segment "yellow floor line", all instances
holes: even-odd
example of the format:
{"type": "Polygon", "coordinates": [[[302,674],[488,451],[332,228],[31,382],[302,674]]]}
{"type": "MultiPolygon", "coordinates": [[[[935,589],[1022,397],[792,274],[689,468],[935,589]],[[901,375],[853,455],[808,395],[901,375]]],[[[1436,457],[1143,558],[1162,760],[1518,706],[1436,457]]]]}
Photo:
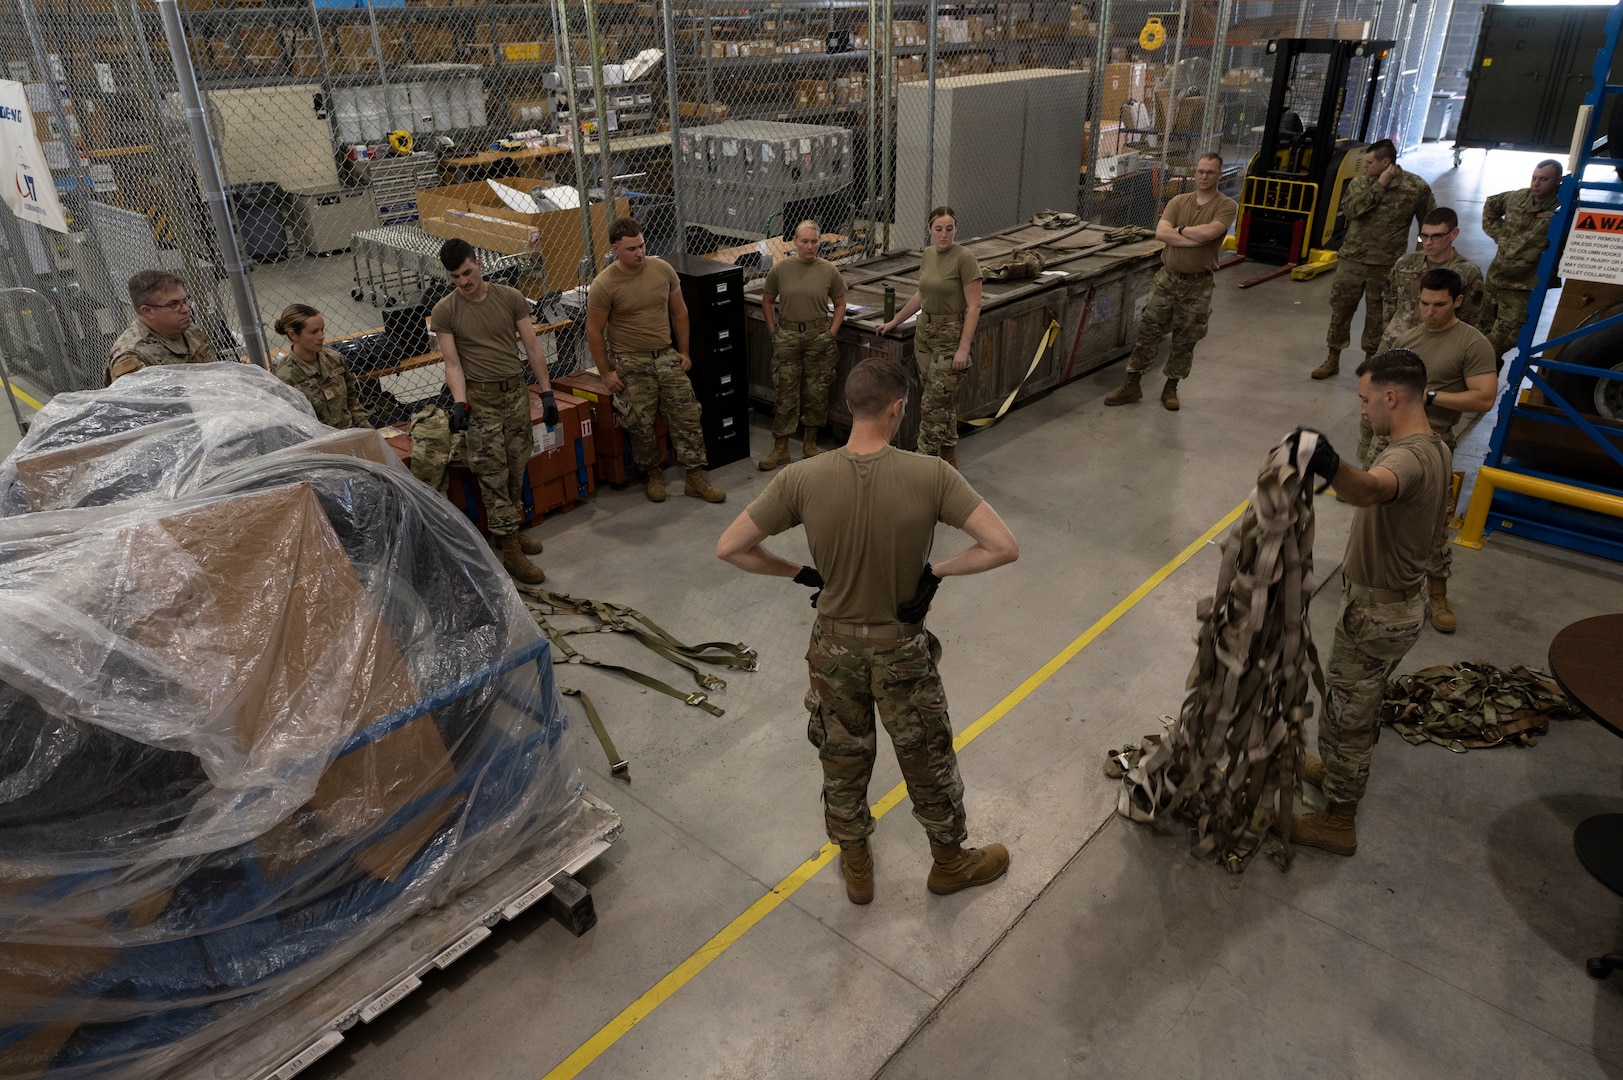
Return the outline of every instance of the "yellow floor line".
{"type": "Polygon", "coordinates": [[[12,382],[11,387],[12,394],[37,412],[43,409],[43,405],[28,394],[17,387],[12,382]]]}
{"type": "MultiPolygon", "coordinates": [[[[542,1080],[571,1080],[715,960],[837,856],[839,847],[831,841],[797,868],[619,1014],[546,1075],[542,1080]]],[[[1242,501],[1062,650],[955,738],[954,747],[960,751],[1026,698],[1237,519],[1249,502],[1242,501]]],[[[870,807],[874,818],[881,818],[905,798],[905,785],[898,784],[870,807]]]]}

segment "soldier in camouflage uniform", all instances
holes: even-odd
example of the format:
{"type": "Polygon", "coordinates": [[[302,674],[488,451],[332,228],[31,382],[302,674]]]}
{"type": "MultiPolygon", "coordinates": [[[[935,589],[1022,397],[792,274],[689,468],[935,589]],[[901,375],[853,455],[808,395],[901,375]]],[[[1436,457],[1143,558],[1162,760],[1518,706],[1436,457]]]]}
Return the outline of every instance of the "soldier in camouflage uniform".
{"type": "Polygon", "coordinates": [[[125,374],[149,366],[188,363],[214,363],[217,358],[212,346],[200,331],[192,329],[192,312],[184,281],[175,274],[149,269],[133,275],[127,282],[130,300],[138,317],[114,342],[110,350],[107,383],[125,374]]]}
{"type": "Polygon", "coordinates": [[[1560,163],[1552,159],[1540,162],[1533,172],[1530,187],[1491,196],[1485,202],[1482,217],[1482,231],[1495,240],[1498,250],[1487,272],[1485,304],[1478,328],[1487,336],[1498,357],[1516,346],[1527,315],[1532,290],[1538,286],[1538,263],[1548,245],[1548,225],[1558,207],[1559,188],[1563,171],[1560,163]]]}
{"type": "Polygon", "coordinates": [[[888,334],[918,312],[914,341],[915,358],[921,385],[920,414],[916,446],[919,453],[938,455],[956,468],[956,444],[958,440],[957,392],[967,374],[982,301],[983,276],[974,255],[954,241],[958,227],[955,212],[949,205],[933,208],[927,221],[931,243],[921,254],[918,289],[892,318],[875,329],[880,336],[888,334]]]}
{"type": "Polygon", "coordinates": [[[875,710],[890,736],[917,819],[924,828],[934,856],[926,887],[940,895],[991,882],[1006,872],[1009,852],[999,843],[968,849],[963,794],[945,693],[937,667],[941,647],[923,621],[941,579],[993,569],[1018,557],[1018,545],[1000,518],[946,462],[890,446],[907,405],[908,377],[899,363],[878,357],[856,365],[845,382],[853,429],[845,447],[783,469],[720,538],[717,556],[751,573],[789,578],[818,591],[811,599],[819,613],[809,647],[808,736],[822,759],[826,833],[841,848],[841,865],[849,900],[866,905],[874,896],[873,862],[868,839],[875,826],[866,795],[876,755],[875,710]],[[764,540],[802,524],[815,566],[797,566],[764,549],[764,540]],[[926,562],[937,521],[962,529],[976,544],[936,565],[926,562]]]}
{"type": "Polygon", "coordinates": [[[666,500],[662,456],[653,430],[656,413],[664,416],[677,458],[685,470],[684,494],[714,503],[725,501],[725,492],[711,484],[704,472],[706,461],[700,408],[687,373],[691,368],[688,314],[675,270],[665,260],[648,258],[641,224],[631,217],[619,218],[610,226],[609,237],[615,260],[594,278],[588,291],[587,341],[599,374],[613,395],[617,422],[630,434],[634,461],[646,474],[645,496],[653,502],[666,500]]]}
{"type": "Polygon", "coordinates": [[[1320,756],[1307,755],[1301,766],[1303,780],[1322,786],[1327,802],[1326,810],[1293,818],[1291,840],[1346,856],[1356,852],[1355,810],[1365,793],[1385,685],[1418,637],[1426,613],[1422,582],[1443,526],[1445,499],[1449,490],[1452,456],[1443,439],[1432,430],[1424,408],[1427,368],[1417,355],[1400,348],[1366,360],[1358,367],[1360,407],[1377,433],[1392,440],[1367,472],[1341,459],[1322,435],[1307,470],[1333,483],[1340,498],[1356,507],[1343,564],[1344,588],[1329,664],[1328,689],[1318,736],[1320,756]]]}
{"type": "Polygon", "coordinates": [[[302,392],[310,402],[319,420],[330,427],[341,429],[372,427],[368,413],[360,400],[357,382],[341,355],[324,347],[325,323],[321,313],[308,305],[296,303],[288,306],[275,323],[275,330],[290,339],[290,352],[274,363],[273,374],[302,392]]]}
{"type": "Polygon", "coordinates": [[[1367,358],[1377,352],[1385,324],[1383,297],[1393,266],[1407,247],[1410,220],[1421,221],[1436,205],[1430,186],[1416,175],[1405,172],[1396,164],[1396,147],[1387,139],[1369,145],[1363,156],[1364,174],[1350,180],[1340,202],[1349,225],[1339,251],[1331,295],[1331,320],[1327,338],[1328,358],[1310,373],[1314,379],[1327,379],[1339,373],[1339,355],[1351,342],[1351,321],[1362,298],[1365,304],[1365,322],[1361,343],[1367,358]]]}
{"type": "Polygon", "coordinates": [[[1216,189],[1222,173],[1222,158],[1215,154],[1205,154],[1196,162],[1196,191],[1182,193],[1170,199],[1157,225],[1156,239],[1166,245],[1162,252],[1163,266],[1153,280],[1151,293],[1141,313],[1134,348],[1128,361],[1123,384],[1103,400],[1106,406],[1117,406],[1142,400],[1141,377],[1155,362],[1161,339],[1170,332],[1171,345],[1164,369],[1165,382],[1160,401],[1169,412],[1181,408],[1176,385],[1190,374],[1194,346],[1206,336],[1213,288],[1213,273],[1218,266],[1222,241],[1237,217],[1237,205],[1216,189]]]}
{"type": "Polygon", "coordinates": [[[772,369],[776,393],[773,432],[775,442],[773,452],[758,463],[760,471],[769,471],[789,462],[789,439],[798,429],[803,431],[803,455],[808,458],[817,454],[817,434],[826,420],[829,392],[835,373],[838,353],[835,339],[846,312],[845,283],[837,268],[817,254],[821,238],[820,225],[808,219],[797,226],[794,239],[795,255],[774,265],[766,276],[762,297],[763,316],[773,345],[772,369]],[[777,300],[782,300],[781,313],[774,307],[777,300]]]}
{"type": "Polygon", "coordinates": [[[1479,329],[1483,300],[1483,277],[1479,268],[1453,248],[1453,244],[1459,233],[1457,213],[1449,207],[1437,207],[1427,214],[1421,224],[1419,236],[1422,250],[1405,254],[1396,261],[1390,274],[1383,303],[1386,321],[1379,348],[1383,352],[1391,349],[1399,336],[1420,322],[1417,312],[1421,277],[1432,268],[1446,268],[1458,274],[1462,285],[1462,301],[1457,313],[1459,320],[1479,329]]]}

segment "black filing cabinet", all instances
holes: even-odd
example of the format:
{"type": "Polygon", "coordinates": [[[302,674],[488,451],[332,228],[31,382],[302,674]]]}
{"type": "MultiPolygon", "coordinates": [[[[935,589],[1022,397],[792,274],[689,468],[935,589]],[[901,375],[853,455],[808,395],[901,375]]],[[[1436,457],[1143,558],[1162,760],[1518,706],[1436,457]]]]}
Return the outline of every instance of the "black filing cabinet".
{"type": "Polygon", "coordinates": [[[674,253],[665,257],[678,273],[689,316],[691,369],[689,375],[702,410],[703,432],[709,468],[717,467],[749,457],[747,372],[742,268],[683,253],[674,253]]]}

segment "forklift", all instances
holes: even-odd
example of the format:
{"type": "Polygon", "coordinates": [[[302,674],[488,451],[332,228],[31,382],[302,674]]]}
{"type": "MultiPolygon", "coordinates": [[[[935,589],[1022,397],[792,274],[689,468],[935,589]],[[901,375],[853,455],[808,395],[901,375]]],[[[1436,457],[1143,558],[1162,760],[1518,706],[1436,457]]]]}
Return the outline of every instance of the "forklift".
{"type": "Polygon", "coordinates": [[[1339,208],[1347,182],[1359,174],[1377,92],[1394,42],[1317,39],[1277,39],[1268,42],[1267,52],[1275,57],[1274,75],[1260,149],[1249,162],[1243,181],[1237,233],[1231,243],[1240,257],[1283,267],[1245,284],[1250,285],[1289,272],[1294,280],[1307,280],[1333,269],[1346,225],[1339,208]]]}

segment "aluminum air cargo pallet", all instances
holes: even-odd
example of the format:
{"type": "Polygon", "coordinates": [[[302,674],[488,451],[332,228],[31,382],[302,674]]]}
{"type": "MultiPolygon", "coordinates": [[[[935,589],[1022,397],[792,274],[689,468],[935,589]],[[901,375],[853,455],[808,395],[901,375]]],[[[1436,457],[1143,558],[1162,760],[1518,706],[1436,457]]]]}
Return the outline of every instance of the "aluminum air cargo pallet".
{"type": "Polygon", "coordinates": [[[289,1080],[343,1041],[344,1033],[360,1021],[370,1022],[418,988],[421,977],[432,969],[444,969],[478,945],[499,921],[515,918],[547,897],[558,874],[574,874],[592,862],[622,834],[621,818],[606,803],[587,792],[578,820],[567,834],[543,851],[490,875],[443,907],[414,916],[341,968],[261,1022],[229,1036],[166,1075],[163,1080],[289,1080]]]}

